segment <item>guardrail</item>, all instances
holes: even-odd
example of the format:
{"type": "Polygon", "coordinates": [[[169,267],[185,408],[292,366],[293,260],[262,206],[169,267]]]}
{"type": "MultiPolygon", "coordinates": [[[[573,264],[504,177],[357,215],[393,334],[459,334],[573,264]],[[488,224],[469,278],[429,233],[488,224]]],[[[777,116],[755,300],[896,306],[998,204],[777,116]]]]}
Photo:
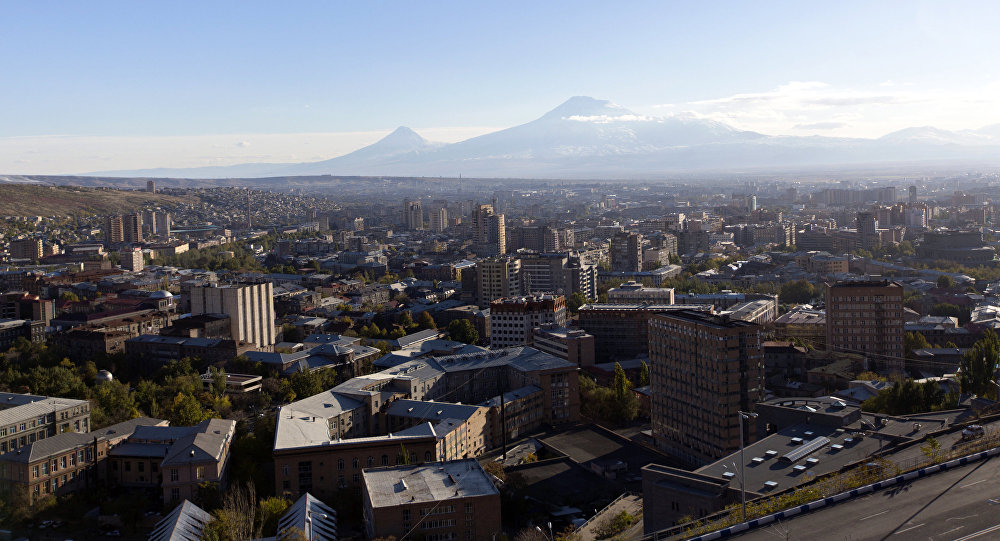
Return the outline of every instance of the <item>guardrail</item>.
{"type": "MultiPolygon", "coordinates": [[[[911,480],[965,465],[972,462],[1000,455],[1000,446],[988,450],[952,460],[944,463],[936,464],[864,486],[768,515],[759,518],[688,539],[688,541],[710,541],[723,538],[806,512],[814,510],[855,497],[911,480]]],[[[657,540],[662,538],[655,534],[644,537],[644,540],[657,540]]]]}

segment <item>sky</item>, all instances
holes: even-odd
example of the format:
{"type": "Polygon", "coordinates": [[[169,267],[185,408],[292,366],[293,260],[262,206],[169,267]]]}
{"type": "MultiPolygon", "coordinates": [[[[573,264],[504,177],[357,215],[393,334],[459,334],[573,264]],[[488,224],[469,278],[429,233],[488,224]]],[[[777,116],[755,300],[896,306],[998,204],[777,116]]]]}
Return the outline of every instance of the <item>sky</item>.
{"type": "Polygon", "coordinates": [[[905,127],[930,125],[959,131],[1000,123],[1000,62],[996,61],[999,2],[844,1],[840,2],[637,1],[371,2],[256,2],[252,1],[174,2],[28,2],[0,1],[0,174],[62,174],[121,169],[309,161],[332,158],[371,143],[403,124],[430,140],[452,142],[533,120],[576,94],[611,100],[641,115],[693,114],[768,134],[876,137],[905,127]]]}

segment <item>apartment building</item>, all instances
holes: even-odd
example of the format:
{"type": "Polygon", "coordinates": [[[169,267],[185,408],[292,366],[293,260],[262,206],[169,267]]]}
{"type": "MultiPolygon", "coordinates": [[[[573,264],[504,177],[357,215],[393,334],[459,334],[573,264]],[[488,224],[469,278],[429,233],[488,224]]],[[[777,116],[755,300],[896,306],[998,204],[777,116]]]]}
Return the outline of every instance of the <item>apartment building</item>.
{"type": "Polygon", "coordinates": [[[565,297],[561,295],[540,295],[533,296],[506,298],[493,301],[490,306],[490,338],[492,347],[506,347],[530,344],[535,327],[552,324],[559,326],[566,326],[566,314],[565,297]]]}
{"type": "Polygon", "coordinates": [[[848,281],[827,285],[826,304],[826,343],[829,350],[862,354],[868,358],[870,367],[887,374],[904,370],[904,350],[903,285],[887,280],[868,280],[864,281],[848,281]]]}
{"type": "MultiPolygon", "coordinates": [[[[751,412],[755,403],[765,398],[761,326],[692,309],[653,314],[649,322],[649,340],[652,429],[657,448],[687,463],[699,465],[717,460],[739,448],[740,411],[751,412]]],[[[754,434],[753,424],[745,427],[745,434],[754,434]]]]}

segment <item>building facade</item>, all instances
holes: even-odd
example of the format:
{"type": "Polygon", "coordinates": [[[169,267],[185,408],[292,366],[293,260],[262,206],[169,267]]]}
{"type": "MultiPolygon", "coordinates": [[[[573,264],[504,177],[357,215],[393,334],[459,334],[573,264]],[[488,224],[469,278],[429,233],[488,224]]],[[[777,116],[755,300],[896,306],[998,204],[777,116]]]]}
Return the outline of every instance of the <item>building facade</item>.
{"type": "Polygon", "coordinates": [[[565,297],[561,295],[540,295],[534,296],[505,298],[493,301],[490,306],[490,338],[492,347],[505,347],[531,344],[534,327],[552,324],[563,327],[566,323],[566,314],[565,297]]]}
{"type": "Polygon", "coordinates": [[[904,347],[905,322],[903,316],[903,300],[904,290],[901,284],[886,280],[840,282],[827,286],[826,305],[826,343],[829,350],[861,354],[867,357],[870,368],[886,373],[902,372],[905,366],[904,347]]]}
{"type": "MultiPolygon", "coordinates": [[[[765,395],[761,329],[758,325],[698,311],[681,310],[653,315],[649,323],[650,384],[652,392],[651,411],[653,437],[658,448],[690,464],[704,464],[729,454],[740,447],[740,411],[751,412],[755,403],[764,399],[765,395]]],[[[752,423],[743,433],[754,434],[752,423]]]]}
{"type": "Polygon", "coordinates": [[[207,314],[224,314],[229,316],[230,320],[232,340],[252,344],[258,349],[267,350],[273,348],[276,339],[274,306],[273,301],[273,284],[269,282],[258,284],[234,284],[211,287],[202,286],[191,288],[191,311],[192,315],[207,314]]]}

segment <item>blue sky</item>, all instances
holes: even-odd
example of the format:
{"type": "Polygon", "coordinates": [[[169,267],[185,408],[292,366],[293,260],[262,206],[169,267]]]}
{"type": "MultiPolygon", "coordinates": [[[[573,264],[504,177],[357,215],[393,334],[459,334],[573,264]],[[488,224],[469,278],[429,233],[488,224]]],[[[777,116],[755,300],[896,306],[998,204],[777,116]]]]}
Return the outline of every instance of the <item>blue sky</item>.
{"type": "Polygon", "coordinates": [[[175,166],[331,157],[369,143],[401,124],[413,127],[429,138],[452,140],[529,121],[576,94],[610,99],[641,114],[693,113],[768,133],[876,136],[911,125],[934,124],[951,130],[1000,123],[996,29],[1000,2],[193,2],[0,2],[0,173],[82,171],[93,165],[73,155],[73,142],[102,154],[108,167],[175,166]],[[325,147],[294,153],[306,134],[321,134],[325,147]],[[189,147],[204,147],[208,136],[219,142],[218,152],[193,155],[189,147]],[[131,144],[148,150],[121,154],[131,144]]]}

